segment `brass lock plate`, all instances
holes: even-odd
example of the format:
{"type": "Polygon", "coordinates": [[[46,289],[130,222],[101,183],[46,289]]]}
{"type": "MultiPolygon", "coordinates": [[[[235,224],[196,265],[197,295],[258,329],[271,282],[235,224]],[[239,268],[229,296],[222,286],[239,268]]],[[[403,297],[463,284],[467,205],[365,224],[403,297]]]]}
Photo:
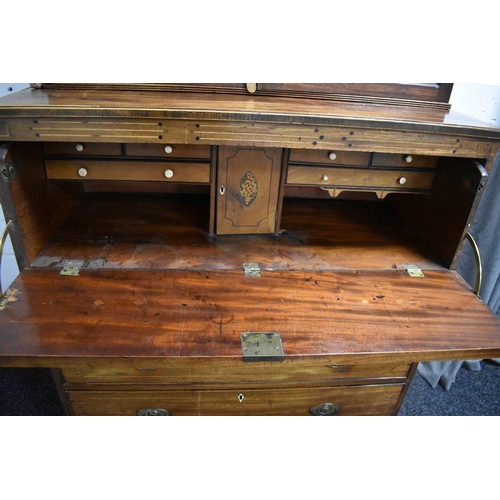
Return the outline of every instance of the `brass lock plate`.
{"type": "Polygon", "coordinates": [[[283,361],[285,356],[283,349],[282,340],[280,334],[276,332],[244,332],[241,334],[243,361],[251,362],[264,361],[283,361]]]}

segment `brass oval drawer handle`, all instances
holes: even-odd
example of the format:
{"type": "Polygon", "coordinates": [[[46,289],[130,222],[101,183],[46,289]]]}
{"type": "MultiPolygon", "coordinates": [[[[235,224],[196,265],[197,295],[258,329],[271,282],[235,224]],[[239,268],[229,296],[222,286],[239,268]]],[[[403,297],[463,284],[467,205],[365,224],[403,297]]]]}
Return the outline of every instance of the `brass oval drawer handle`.
{"type": "Polygon", "coordinates": [[[137,412],[137,416],[170,416],[170,412],[167,410],[160,408],[146,408],[142,409],[137,412]]]}
{"type": "Polygon", "coordinates": [[[310,408],[310,413],[315,416],[328,416],[336,414],[340,411],[340,405],[333,403],[321,403],[321,404],[314,406],[310,408]]]}

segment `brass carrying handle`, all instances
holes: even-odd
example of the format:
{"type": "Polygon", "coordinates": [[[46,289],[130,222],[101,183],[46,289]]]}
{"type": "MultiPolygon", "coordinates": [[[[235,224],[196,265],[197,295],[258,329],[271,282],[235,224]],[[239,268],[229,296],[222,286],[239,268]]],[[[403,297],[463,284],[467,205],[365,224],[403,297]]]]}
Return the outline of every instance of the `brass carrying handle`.
{"type": "Polygon", "coordinates": [[[4,293],[2,289],[1,280],[1,266],[3,253],[6,240],[7,237],[9,233],[10,228],[12,227],[13,223],[12,218],[6,225],[2,234],[0,241],[0,299],[4,299],[4,293]]]}
{"type": "Polygon", "coordinates": [[[482,281],[482,263],[480,254],[478,246],[476,242],[470,233],[467,233],[466,236],[467,239],[470,243],[472,247],[476,263],[476,282],[474,290],[475,295],[479,296],[479,292],[481,287],[482,281]]]}

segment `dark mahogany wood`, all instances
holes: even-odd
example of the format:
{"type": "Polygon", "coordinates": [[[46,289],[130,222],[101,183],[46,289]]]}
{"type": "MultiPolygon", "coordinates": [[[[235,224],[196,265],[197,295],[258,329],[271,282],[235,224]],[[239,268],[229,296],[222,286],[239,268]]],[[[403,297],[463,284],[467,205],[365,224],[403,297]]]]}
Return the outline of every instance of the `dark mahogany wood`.
{"type": "Polygon", "coordinates": [[[279,197],[283,150],[271,148],[220,147],[218,161],[218,191],[216,195],[217,224],[216,231],[218,235],[231,234],[272,234],[276,231],[278,197],[279,197]]]}
{"type": "Polygon", "coordinates": [[[280,236],[226,235],[208,238],[209,199],[204,196],[160,195],[156,196],[107,194],[93,194],[86,197],[70,215],[65,223],[53,236],[33,264],[37,267],[62,266],[66,259],[87,261],[88,265],[101,268],[148,269],[243,269],[243,263],[254,262],[268,270],[291,270],[402,269],[405,264],[416,264],[425,269],[442,269],[442,264],[425,247],[419,237],[400,224],[392,211],[382,203],[328,199],[322,200],[284,199],[282,213],[280,236]]]}
{"type": "MultiPolygon", "coordinates": [[[[87,117],[108,117],[177,118],[181,109],[183,118],[205,120],[220,120],[288,123],[292,122],[344,126],[377,126],[387,129],[416,130],[434,133],[441,132],[500,138],[500,131],[488,125],[454,111],[394,106],[384,106],[280,97],[271,99],[264,96],[242,95],[214,95],[155,92],[118,92],[98,90],[68,90],[63,92],[52,90],[28,89],[5,96],[0,99],[0,118],[15,117],[32,117],[40,123],[26,122],[25,126],[42,131],[49,123],[40,118],[87,117]]],[[[161,135],[162,127],[156,123],[150,126],[161,135]]]]}
{"type": "Polygon", "coordinates": [[[286,358],[312,358],[323,356],[323,362],[339,357],[367,357],[365,362],[418,361],[466,357],[489,358],[500,356],[500,321],[454,271],[427,271],[425,278],[413,278],[403,271],[375,272],[315,272],[264,271],[261,278],[245,277],[242,271],[192,271],[84,270],[77,277],[61,276],[57,270],[30,270],[21,274],[12,285],[17,300],[8,303],[0,316],[0,358],[18,358],[22,367],[30,359],[34,366],[43,357],[51,357],[58,367],[76,358],[125,357],[141,358],[170,357],[232,358],[242,361],[241,333],[249,331],[269,332],[280,331],[286,358]]]}
{"type": "Polygon", "coordinates": [[[89,87],[31,89],[0,98],[0,194],[6,219],[13,220],[12,241],[23,270],[0,303],[0,366],[57,368],[57,384],[70,412],[85,414],[135,414],[144,406],[168,405],[173,414],[308,414],[311,406],[327,402],[341,404],[343,414],[396,414],[418,361],[500,358],[500,321],[454,270],[499,148],[500,129],[447,110],[450,85],[333,84],[262,84],[254,95],[234,84],[181,86],[132,84],[119,86],[89,87]],[[242,332],[280,332],[286,360],[248,364],[242,360],[242,332]],[[258,265],[261,277],[245,276],[244,263],[258,265]],[[405,269],[409,264],[421,267],[425,277],[411,277],[405,269]],[[79,276],[60,275],[62,267],[79,266],[79,276]]]}

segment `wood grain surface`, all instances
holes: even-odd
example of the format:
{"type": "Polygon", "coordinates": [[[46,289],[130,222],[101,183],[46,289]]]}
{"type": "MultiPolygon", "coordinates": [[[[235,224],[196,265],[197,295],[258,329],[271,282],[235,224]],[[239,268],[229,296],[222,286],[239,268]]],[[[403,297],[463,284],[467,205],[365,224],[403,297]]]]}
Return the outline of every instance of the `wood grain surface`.
{"type": "Polygon", "coordinates": [[[265,96],[239,95],[218,95],[154,92],[120,92],[93,90],[82,91],[76,90],[59,91],[38,89],[27,89],[0,98],[0,118],[17,117],[49,118],[92,117],[176,118],[181,114],[186,119],[229,120],[288,122],[350,126],[378,126],[379,128],[464,134],[500,138],[500,129],[452,111],[396,106],[386,106],[279,97],[271,99],[265,96]]]}
{"type": "Polygon", "coordinates": [[[269,361],[254,363],[244,362],[240,359],[234,360],[214,360],[207,358],[168,358],[162,361],[140,362],[121,359],[107,360],[95,359],[90,361],[77,363],[63,369],[64,381],[80,386],[94,383],[107,384],[120,383],[125,391],[128,384],[145,385],[155,384],[159,388],[177,389],[178,385],[188,384],[192,387],[210,387],[214,385],[238,383],[250,387],[276,386],[290,383],[309,386],[331,384],[341,385],[366,383],[366,379],[378,379],[379,383],[383,381],[401,382],[405,380],[410,366],[408,362],[369,364],[332,364],[311,360],[286,359],[279,363],[269,361]]]}
{"type": "Polygon", "coordinates": [[[283,202],[281,233],[277,235],[223,235],[212,238],[207,235],[210,200],[205,196],[160,195],[156,196],[107,194],[87,196],[71,213],[62,227],[52,237],[33,264],[37,267],[62,266],[65,259],[82,260],[98,268],[148,269],[243,270],[243,263],[254,262],[268,270],[335,270],[358,269],[386,270],[403,269],[403,265],[411,263],[419,265],[423,269],[442,269],[442,263],[433,256],[418,237],[401,224],[394,213],[380,202],[369,202],[328,199],[324,200],[287,199],[283,202]]]}
{"type": "Polygon", "coordinates": [[[172,158],[207,159],[210,159],[212,150],[211,146],[202,146],[179,144],[125,144],[125,152],[126,156],[137,157],[159,157],[167,159],[172,158]],[[169,154],[165,150],[165,146],[170,146],[172,150],[169,154]]]}
{"type": "Polygon", "coordinates": [[[321,403],[330,402],[340,405],[340,410],[336,415],[391,415],[403,386],[395,385],[375,385],[358,387],[254,390],[210,391],[159,392],[151,391],[144,392],[80,391],[69,392],[69,399],[75,415],[122,415],[135,416],[139,410],[146,408],[162,408],[170,412],[171,416],[190,415],[285,415],[310,416],[310,408],[321,403]],[[244,399],[240,402],[238,398],[242,394],[244,399]]]}
{"type": "Polygon", "coordinates": [[[54,366],[63,367],[73,360],[89,358],[140,358],[173,357],[242,359],[241,332],[280,332],[286,358],[316,359],[336,364],[334,358],[345,356],[367,363],[409,362],[451,359],[482,359],[500,356],[500,321],[471,290],[461,277],[453,271],[427,271],[424,278],[413,278],[403,271],[375,272],[263,272],[261,278],[245,277],[242,271],[204,271],[81,270],[79,276],[61,276],[57,270],[32,270],[22,273],[12,285],[14,299],[0,311],[0,346],[1,364],[18,357],[20,365],[42,363],[41,358],[51,357],[54,366]]]}
{"type": "Polygon", "coordinates": [[[390,170],[367,168],[317,167],[315,166],[300,166],[290,165],[288,169],[287,184],[298,185],[308,185],[342,187],[386,189],[390,190],[405,189],[423,189],[430,190],[434,179],[434,172],[420,172],[400,170],[390,170]],[[405,180],[404,184],[400,183],[401,178],[405,180]]]}
{"type": "Polygon", "coordinates": [[[135,181],[150,181],[170,183],[197,183],[206,184],[210,183],[210,163],[183,163],[159,161],[124,161],[72,160],[64,160],[45,160],[46,173],[49,180],[85,180],[90,181],[94,180],[135,181]],[[171,173],[171,177],[166,177],[165,173],[168,169],[171,173]],[[80,175],[80,169],[85,169],[85,176],[80,175]]]}
{"type": "Polygon", "coordinates": [[[235,234],[270,234],[275,233],[277,217],[276,217],[280,184],[283,150],[273,148],[248,148],[220,147],[218,155],[216,206],[217,216],[216,233],[220,235],[235,234]]]}
{"type": "Polygon", "coordinates": [[[47,183],[43,159],[40,145],[30,144],[14,144],[11,149],[13,156],[19,164],[18,176],[9,184],[10,192],[16,216],[16,224],[22,237],[25,257],[29,265],[43,248],[49,239],[62,224],[68,216],[69,212],[76,206],[83,196],[83,188],[75,183],[68,183],[64,186],[47,183]]]}
{"type": "Polygon", "coordinates": [[[55,142],[51,143],[44,143],[43,146],[44,153],[47,155],[62,156],[73,156],[77,157],[94,156],[105,156],[103,157],[113,156],[117,157],[122,156],[123,151],[122,144],[98,143],[68,143],[55,142]],[[77,145],[83,148],[80,152],[77,148],[77,145]]]}
{"type": "Polygon", "coordinates": [[[345,151],[312,150],[306,149],[291,149],[289,156],[289,163],[316,163],[330,165],[344,165],[367,166],[370,164],[371,153],[361,153],[345,151]],[[333,161],[329,156],[331,153],[335,153],[335,158],[333,161]]]}

